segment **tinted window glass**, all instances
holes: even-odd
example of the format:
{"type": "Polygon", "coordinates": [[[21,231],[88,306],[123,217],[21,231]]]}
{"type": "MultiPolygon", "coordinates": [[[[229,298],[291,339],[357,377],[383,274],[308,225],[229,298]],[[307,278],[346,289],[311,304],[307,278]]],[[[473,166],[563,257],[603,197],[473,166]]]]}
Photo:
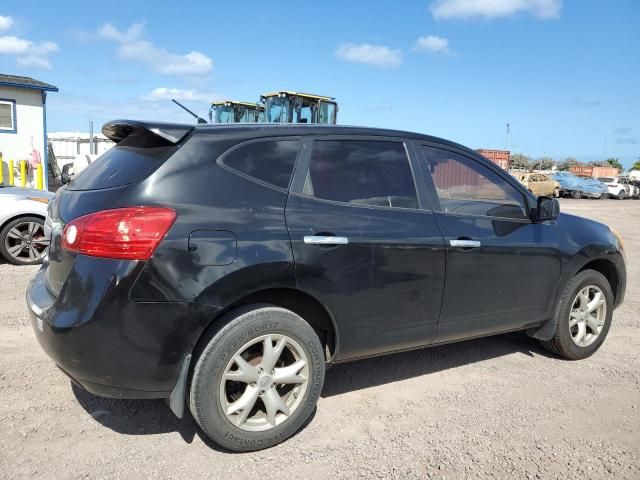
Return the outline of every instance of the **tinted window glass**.
{"type": "Polygon", "coordinates": [[[483,165],[457,153],[430,147],[423,147],[428,164],[439,198],[442,211],[448,213],[468,214],[521,219],[527,219],[527,212],[523,197],[518,190],[502,178],[483,165]]]}
{"type": "Polygon", "coordinates": [[[299,140],[281,140],[258,142],[243,145],[224,156],[222,163],[238,171],[255,178],[282,188],[288,187],[298,151],[299,140]]]}
{"type": "Polygon", "coordinates": [[[158,147],[142,148],[127,146],[123,146],[119,144],[104,153],[79,173],[67,186],[67,190],[88,190],[109,188],[126,185],[143,179],[167,157],[174,148],[164,146],[158,147]]]}
{"type": "Polygon", "coordinates": [[[311,157],[310,166],[304,188],[304,193],[317,198],[363,205],[371,205],[391,207],[418,208],[418,204],[414,182],[403,143],[385,141],[331,140],[331,141],[314,141],[311,157]]]}

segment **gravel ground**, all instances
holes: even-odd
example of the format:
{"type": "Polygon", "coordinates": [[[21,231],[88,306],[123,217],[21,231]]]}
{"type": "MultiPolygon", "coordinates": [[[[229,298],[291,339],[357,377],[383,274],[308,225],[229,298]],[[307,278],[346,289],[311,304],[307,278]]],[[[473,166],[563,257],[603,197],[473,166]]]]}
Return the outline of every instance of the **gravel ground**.
{"type": "Polygon", "coordinates": [[[195,477],[232,478],[411,478],[545,478],[640,478],[640,345],[637,289],[640,279],[640,264],[635,255],[640,253],[640,201],[615,201],[563,200],[562,210],[597,219],[615,227],[625,239],[628,258],[628,282],[626,302],[616,313],[608,339],[594,357],[575,363],[551,357],[533,340],[521,334],[504,335],[336,366],[328,371],[322,398],[310,423],[292,439],[269,450],[246,454],[227,453],[205,439],[191,419],[177,420],[162,401],[119,401],[99,398],[72,387],[40,349],[31,329],[23,298],[26,283],[38,268],[0,264],[0,281],[3,297],[0,319],[0,478],[191,478],[195,477]]]}

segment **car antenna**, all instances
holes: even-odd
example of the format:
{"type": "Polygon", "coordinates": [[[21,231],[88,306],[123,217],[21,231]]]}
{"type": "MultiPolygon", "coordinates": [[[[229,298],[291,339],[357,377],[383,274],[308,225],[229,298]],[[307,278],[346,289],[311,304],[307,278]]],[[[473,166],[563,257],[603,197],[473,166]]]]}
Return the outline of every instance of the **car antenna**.
{"type": "Polygon", "coordinates": [[[200,124],[207,124],[208,122],[192,111],[174,99],[171,99],[174,103],[183,109],[197,119],[197,123],[200,124]]]}

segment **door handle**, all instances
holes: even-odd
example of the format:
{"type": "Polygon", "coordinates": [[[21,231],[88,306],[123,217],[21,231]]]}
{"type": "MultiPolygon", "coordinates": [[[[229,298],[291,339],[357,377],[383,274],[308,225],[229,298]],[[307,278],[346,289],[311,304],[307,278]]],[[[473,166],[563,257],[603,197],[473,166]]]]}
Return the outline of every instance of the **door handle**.
{"type": "Polygon", "coordinates": [[[461,239],[458,239],[454,240],[450,240],[450,246],[456,248],[477,248],[481,246],[481,242],[480,241],[472,240],[461,239]]]}
{"type": "Polygon", "coordinates": [[[335,236],[325,235],[316,235],[314,236],[304,236],[304,243],[314,245],[345,245],[349,243],[348,237],[335,236]]]}

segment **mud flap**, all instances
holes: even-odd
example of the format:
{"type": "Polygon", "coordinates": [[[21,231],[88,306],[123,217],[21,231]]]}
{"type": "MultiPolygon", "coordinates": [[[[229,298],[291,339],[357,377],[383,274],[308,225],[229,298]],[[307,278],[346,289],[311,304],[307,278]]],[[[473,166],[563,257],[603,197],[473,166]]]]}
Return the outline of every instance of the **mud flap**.
{"type": "Polygon", "coordinates": [[[174,414],[179,418],[183,418],[184,414],[185,398],[185,392],[189,368],[191,357],[191,353],[184,358],[179,378],[169,398],[169,407],[174,414]]]}

